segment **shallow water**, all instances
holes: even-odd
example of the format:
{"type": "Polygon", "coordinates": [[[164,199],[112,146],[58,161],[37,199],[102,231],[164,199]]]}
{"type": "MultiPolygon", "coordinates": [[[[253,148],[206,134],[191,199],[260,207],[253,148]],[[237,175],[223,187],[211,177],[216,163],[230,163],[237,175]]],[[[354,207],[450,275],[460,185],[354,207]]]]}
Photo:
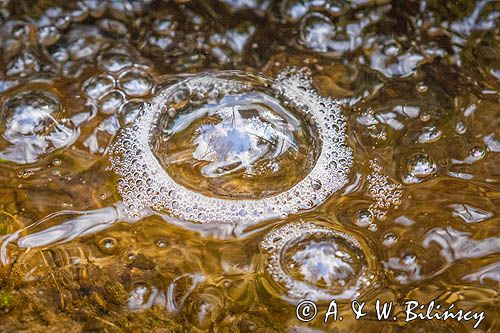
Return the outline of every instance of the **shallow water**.
{"type": "Polygon", "coordinates": [[[403,302],[411,300],[485,313],[477,331],[499,332],[497,315],[500,284],[500,187],[500,45],[498,1],[306,1],[294,0],[204,1],[50,1],[0,1],[0,234],[2,238],[0,277],[0,331],[78,331],[319,332],[348,331],[473,332],[474,321],[404,320],[403,302]],[[314,300],[322,310],[335,298],[345,320],[325,323],[321,315],[307,324],[296,319],[295,304],[304,299],[314,300]],[[398,320],[378,321],[373,307],[377,299],[395,303],[398,320]],[[356,321],[349,308],[353,299],[367,302],[368,315],[356,321]]]}

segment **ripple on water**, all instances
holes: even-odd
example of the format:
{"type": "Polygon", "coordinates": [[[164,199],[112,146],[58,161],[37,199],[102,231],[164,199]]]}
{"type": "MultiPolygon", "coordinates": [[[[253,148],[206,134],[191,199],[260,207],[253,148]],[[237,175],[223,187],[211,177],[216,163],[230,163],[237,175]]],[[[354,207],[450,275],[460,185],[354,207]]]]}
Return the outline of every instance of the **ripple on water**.
{"type": "Polygon", "coordinates": [[[342,299],[351,299],[359,297],[373,282],[374,277],[371,273],[374,268],[370,253],[367,252],[367,246],[352,235],[333,228],[310,222],[295,222],[280,227],[267,234],[260,246],[267,255],[267,270],[272,280],[280,285],[285,289],[286,299],[296,300],[305,299],[321,300],[342,299]]]}
{"type": "Polygon", "coordinates": [[[165,212],[185,220],[197,222],[250,223],[285,215],[316,206],[345,184],[352,161],[352,152],[345,142],[345,121],[336,102],[319,96],[312,86],[311,78],[306,72],[293,69],[280,74],[276,80],[236,71],[209,73],[192,77],[168,87],[153,98],[135,124],[124,130],[112,148],[112,166],[119,176],[118,186],[130,214],[137,218],[146,207],[165,212]],[[280,169],[279,159],[301,147],[301,135],[313,137],[309,145],[315,149],[304,149],[307,153],[303,163],[292,154],[294,166],[303,174],[267,197],[258,197],[252,190],[253,183],[248,181],[249,176],[261,181],[264,174],[274,181],[266,184],[271,186],[282,181],[276,171],[280,169]],[[199,177],[195,180],[202,180],[208,184],[205,189],[221,188],[221,177],[243,171],[237,187],[222,198],[203,190],[202,182],[182,182],[176,173],[175,180],[165,166],[170,163],[170,159],[187,163],[183,170],[192,169],[190,165],[198,165],[199,177]],[[172,151],[174,145],[168,145],[180,133],[179,140],[192,140],[185,151],[172,151]],[[246,185],[248,192],[243,192],[246,185]]]}

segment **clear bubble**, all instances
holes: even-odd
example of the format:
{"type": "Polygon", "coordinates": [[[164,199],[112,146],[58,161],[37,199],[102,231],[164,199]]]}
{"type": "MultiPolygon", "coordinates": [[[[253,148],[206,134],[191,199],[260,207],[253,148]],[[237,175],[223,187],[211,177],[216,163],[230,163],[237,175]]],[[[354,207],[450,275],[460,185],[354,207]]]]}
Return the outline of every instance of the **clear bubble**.
{"type": "Polygon", "coordinates": [[[368,227],[373,222],[374,218],[372,213],[368,210],[360,210],[357,214],[356,221],[356,225],[360,226],[361,227],[368,227]]]}
{"type": "Polygon", "coordinates": [[[10,60],[6,68],[5,74],[9,76],[15,76],[24,77],[40,72],[42,69],[42,63],[39,58],[35,53],[25,50],[19,55],[10,60]]]}
{"type": "Polygon", "coordinates": [[[105,94],[113,88],[115,84],[113,77],[106,75],[99,75],[89,78],[84,84],[84,90],[87,95],[88,96],[94,99],[98,99],[102,98],[105,94]]]}
{"type": "Polygon", "coordinates": [[[115,238],[109,237],[107,237],[102,239],[98,242],[98,246],[101,251],[106,254],[112,254],[116,252],[117,248],[117,241],[115,238]]]}
{"type": "Polygon", "coordinates": [[[61,34],[59,30],[54,26],[45,26],[38,29],[38,37],[41,44],[45,46],[49,46],[54,44],[61,38],[61,34]]]}
{"type": "Polygon", "coordinates": [[[135,100],[136,99],[128,101],[120,107],[119,112],[119,117],[120,125],[123,126],[133,124],[137,120],[145,106],[145,102],[139,99],[135,100]]]}
{"type": "Polygon", "coordinates": [[[364,248],[358,240],[351,235],[342,231],[310,222],[297,222],[288,224],[272,231],[265,237],[261,244],[261,248],[267,253],[267,270],[274,281],[286,289],[286,298],[294,300],[302,299],[323,300],[356,298],[363,292],[363,288],[370,283],[369,271],[373,268],[364,248]]]}
{"type": "Polygon", "coordinates": [[[133,61],[130,56],[124,54],[114,53],[107,53],[102,56],[99,60],[99,65],[107,72],[113,73],[118,72],[133,65],[133,61]]]}
{"type": "Polygon", "coordinates": [[[7,160],[17,163],[22,164],[32,163],[37,161],[39,157],[56,149],[70,145],[77,139],[79,133],[72,123],[62,118],[63,110],[62,106],[57,97],[47,91],[39,90],[32,90],[23,92],[6,98],[0,109],[1,128],[3,136],[3,140],[0,146],[0,157],[7,160]]]}
{"type": "Polygon", "coordinates": [[[301,26],[301,42],[306,46],[311,49],[315,51],[321,52],[325,52],[329,50],[329,45],[331,42],[331,38],[335,35],[335,30],[334,26],[332,22],[328,17],[318,13],[310,13],[302,19],[301,26]]]}
{"type": "Polygon", "coordinates": [[[119,21],[112,19],[107,18],[99,20],[96,24],[103,31],[114,34],[118,36],[126,36],[128,32],[127,26],[123,23],[119,21]]]}
{"type": "Polygon", "coordinates": [[[137,70],[128,70],[120,75],[118,82],[119,86],[123,91],[127,95],[136,97],[148,95],[151,91],[153,87],[153,84],[150,77],[143,71],[137,70]]]}
{"type": "Polygon", "coordinates": [[[393,246],[397,241],[398,239],[396,234],[392,233],[387,233],[384,237],[383,242],[382,242],[384,246],[389,247],[393,246]]]}
{"type": "Polygon", "coordinates": [[[466,159],[466,163],[472,163],[477,161],[480,160],[485,157],[486,153],[486,151],[483,147],[479,146],[473,146],[469,151],[468,155],[466,159]]]}
{"type": "Polygon", "coordinates": [[[429,155],[424,153],[417,153],[410,156],[408,160],[407,170],[411,174],[419,178],[427,177],[435,173],[437,169],[436,163],[435,163],[433,158],[429,155]]]}
{"type": "Polygon", "coordinates": [[[168,240],[164,239],[158,239],[154,242],[155,244],[158,248],[166,248],[168,245],[169,244],[168,240]]]}
{"type": "MultiPolygon", "coordinates": [[[[314,138],[309,126],[292,110],[282,106],[279,100],[263,93],[250,92],[236,95],[233,94],[210,100],[208,104],[192,109],[169,109],[166,115],[168,119],[161,118],[152,137],[153,152],[163,166],[177,182],[196,191],[223,197],[247,197],[252,198],[272,195],[286,190],[302,179],[312,168],[317,152],[312,146],[314,138]]],[[[321,189],[321,182],[315,180],[312,184],[315,190],[321,189]]]]}
{"type": "Polygon", "coordinates": [[[117,112],[118,110],[122,105],[125,101],[125,97],[121,91],[116,90],[112,91],[111,91],[100,98],[98,104],[99,108],[103,113],[110,114],[117,112]]]}
{"type": "Polygon", "coordinates": [[[433,126],[429,127],[424,127],[422,131],[422,132],[418,138],[418,142],[421,143],[431,143],[436,141],[440,139],[442,135],[442,131],[433,126]]]}
{"type": "Polygon", "coordinates": [[[467,128],[466,126],[463,122],[459,121],[456,125],[455,130],[456,133],[462,135],[463,133],[464,135],[467,130],[467,128]]]}

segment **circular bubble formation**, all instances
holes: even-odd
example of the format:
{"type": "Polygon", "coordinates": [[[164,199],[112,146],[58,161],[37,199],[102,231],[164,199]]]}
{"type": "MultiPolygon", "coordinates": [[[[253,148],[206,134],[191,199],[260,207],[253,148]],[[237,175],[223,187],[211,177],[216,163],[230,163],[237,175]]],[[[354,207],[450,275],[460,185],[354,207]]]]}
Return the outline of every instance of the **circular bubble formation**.
{"type": "Polygon", "coordinates": [[[370,286],[372,276],[368,275],[370,265],[361,244],[352,236],[343,232],[309,222],[299,222],[288,224],[272,231],[265,237],[261,244],[261,248],[268,254],[267,270],[273,280],[285,287],[288,300],[315,300],[352,299],[360,296],[363,286],[370,286]]]}
{"type": "Polygon", "coordinates": [[[166,88],[151,100],[134,126],[124,129],[110,151],[112,167],[119,176],[118,187],[131,218],[139,218],[148,208],[161,212],[166,212],[182,220],[201,223],[254,223],[268,219],[281,217],[314,207],[322,202],[346,183],[352,160],[352,152],[346,143],[346,123],[337,101],[319,96],[313,87],[311,77],[307,71],[291,68],[279,74],[275,80],[238,71],[211,72],[191,77],[166,88]],[[169,110],[169,104],[174,103],[176,93],[188,91],[190,95],[195,95],[202,99],[233,94],[247,93],[255,90],[262,91],[281,99],[292,108],[300,111],[316,130],[321,147],[316,163],[308,175],[288,190],[266,198],[240,200],[210,197],[184,187],[175,182],[164,169],[152,150],[151,139],[160,116],[169,110]]]}

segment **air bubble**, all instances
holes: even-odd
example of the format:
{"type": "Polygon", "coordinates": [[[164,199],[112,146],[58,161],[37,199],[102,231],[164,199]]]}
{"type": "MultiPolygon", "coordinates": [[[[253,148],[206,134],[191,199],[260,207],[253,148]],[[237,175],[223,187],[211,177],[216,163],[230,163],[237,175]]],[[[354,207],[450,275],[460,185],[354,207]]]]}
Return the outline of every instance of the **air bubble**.
{"type": "Polygon", "coordinates": [[[119,86],[123,91],[126,94],[130,96],[137,97],[144,96],[148,95],[153,87],[153,84],[151,80],[145,72],[137,70],[129,70],[120,75],[118,80],[119,86]]]}
{"type": "Polygon", "coordinates": [[[105,75],[98,75],[100,76],[95,76],[87,80],[84,84],[84,91],[89,98],[97,99],[101,98],[109,91],[114,87],[114,80],[111,76],[105,75]]]}
{"type": "Polygon", "coordinates": [[[367,227],[371,225],[369,224],[372,224],[374,219],[373,214],[368,210],[360,210],[357,214],[356,221],[356,225],[360,226],[361,227],[367,227]]]}
{"type": "Polygon", "coordinates": [[[467,129],[464,123],[460,121],[460,122],[457,123],[455,128],[455,132],[461,135],[466,133],[467,129]]]}
{"type": "Polygon", "coordinates": [[[57,97],[47,91],[41,90],[32,90],[23,92],[6,98],[0,110],[1,127],[3,139],[0,145],[0,157],[6,160],[21,164],[33,163],[37,161],[39,157],[52,151],[72,144],[78,137],[78,129],[69,121],[62,120],[63,109],[61,104],[57,97]]]}
{"type": "Polygon", "coordinates": [[[38,37],[41,44],[45,46],[49,46],[54,44],[61,38],[61,34],[59,30],[54,26],[45,26],[38,29],[38,37]]]}
{"type": "Polygon", "coordinates": [[[437,168],[433,158],[427,154],[423,153],[418,153],[411,156],[408,160],[408,164],[407,169],[409,173],[419,178],[427,177],[435,173],[437,168]]]}
{"type": "Polygon", "coordinates": [[[320,52],[325,52],[329,50],[329,44],[331,43],[331,39],[335,33],[335,29],[333,24],[331,20],[327,17],[321,14],[317,13],[312,13],[305,15],[302,20],[300,29],[301,33],[301,42],[309,48],[315,51],[320,52]]]}
{"type": "Polygon", "coordinates": [[[121,106],[124,102],[125,101],[125,97],[121,91],[115,90],[114,90],[101,97],[99,101],[98,105],[100,109],[103,113],[110,114],[115,113],[121,106]]]}
{"type": "Polygon", "coordinates": [[[107,254],[112,254],[116,252],[117,244],[117,240],[114,238],[110,237],[106,237],[106,238],[101,239],[98,244],[99,249],[104,253],[107,254]]]}
{"type": "Polygon", "coordinates": [[[132,100],[128,101],[120,107],[119,112],[119,120],[121,125],[123,126],[127,125],[132,124],[137,120],[145,106],[145,101],[138,99],[136,100],[132,100]]]}
{"type": "MultiPolygon", "coordinates": [[[[185,220],[206,223],[253,223],[274,217],[284,216],[300,211],[306,202],[311,208],[321,203],[345,184],[352,161],[352,153],[346,142],[345,124],[333,131],[325,125],[332,121],[343,125],[345,121],[336,101],[317,95],[308,72],[292,68],[283,72],[274,80],[237,71],[224,71],[194,76],[169,86],[154,97],[132,127],[123,129],[110,151],[121,153],[111,155],[112,167],[122,180],[119,190],[129,211],[137,214],[137,207],[153,207],[185,220]],[[289,187],[269,196],[256,198],[252,196],[244,199],[232,196],[220,198],[178,184],[165,169],[159,157],[172,157],[173,151],[166,155],[161,154],[162,146],[169,148],[168,141],[158,140],[159,134],[157,130],[176,124],[175,119],[185,119],[198,116],[197,111],[213,107],[221,112],[224,105],[217,104],[225,99],[233,102],[228,111],[239,112],[248,130],[260,130],[264,125],[261,119],[268,119],[266,135],[275,136],[282,147],[290,146],[290,141],[283,133],[294,120],[287,115],[273,114],[272,110],[284,107],[285,102],[302,118],[307,119],[315,143],[322,147],[313,147],[317,155],[313,160],[316,167],[304,169],[309,173],[289,187]],[[136,181],[144,178],[143,172],[154,181],[151,185],[137,186],[136,181]],[[248,108],[249,96],[257,96],[262,104],[256,103],[248,108]],[[284,129],[273,135],[273,121],[284,129]],[[178,110],[171,119],[167,111],[171,108],[178,110]],[[292,204],[282,205],[291,196],[295,198],[292,204]],[[171,190],[177,191],[175,197],[170,197],[167,193],[171,190]],[[142,161],[140,167],[133,163],[134,159],[142,161]],[[268,102],[280,104],[270,108],[268,102]],[[197,207],[195,211],[188,211],[192,207],[197,207]],[[332,170],[332,165],[341,166],[332,170]],[[264,213],[254,215],[255,211],[264,213]]],[[[216,169],[221,168],[223,174],[235,168],[228,156],[234,156],[239,168],[259,175],[263,168],[275,173],[273,164],[266,164],[266,156],[279,156],[280,152],[267,144],[264,140],[248,149],[246,140],[238,141],[242,146],[228,146],[234,155],[214,155],[204,162],[212,163],[213,168],[205,169],[207,175],[216,176],[216,169]],[[260,165],[252,162],[253,156],[264,163],[260,165]]],[[[218,124],[199,124],[195,127],[209,131],[204,138],[202,130],[194,132],[200,139],[198,146],[219,149],[220,143],[234,145],[234,141],[217,141],[211,142],[212,138],[223,138],[232,131],[230,124],[212,128],[224,122],[223,113],[218,113],[218,124]]],[[[201,161],[203,156],[201,149],[198,156],[201,161]]],[[[190,137],[180,137],[186,141],[190,137]]],[[[267,160],[273,162],[274,157],[267,160]]]]}
{"type": "Polygon", "coordinates": [[[467,157],[467,162],[471,163],[481,159],[486,155],[486,150],[482,147],[476,146],[471,148],[467,157]]]}
{"type": "Polygon", "coordinates": [[[113,53],[103,55],[98,63],[105,71],[113,73],[118,72],[125,68],[130,67],[134,64],[132,60],[128,55],[113,53]]]}
{"type": "Polygon", "coordinates": [[[280,227],[270,232],[261,243],[261,248],[267,255],[267,271],[274,282],[284,288],[286,293],[285,298],[292,300],[308,299],[313,300],[349,299],[355,298],[361,294],[369,283],[373,264],[370,260],[370,255],[366,253],[367,246],[358,241],[354,236],[342,231],[310,222],[295,222],[280,227]]]}
{"type": "Polygon", "coordinates": [[[383,242],[382,242],[384,246],[389,247],[393,246],[397,241],[397,236],[393,233],[387,233],[384,237],[383,242]]]}
{"type": "Polygon", "coordinates": [[[158,239],[155,241],[155,245],[159,248],[165,248],[167,247],[169,243],[168,240],[164,239],[158,239]]]}
{"type": "Polygon", "coordinates": [[[439,130],[435,127],[425,127],[422,132],[421,134],[418,138],[418,142],[421,143],[431,143],[437,141],[441,138],[442,132],[443,131],[439,130]]]}

